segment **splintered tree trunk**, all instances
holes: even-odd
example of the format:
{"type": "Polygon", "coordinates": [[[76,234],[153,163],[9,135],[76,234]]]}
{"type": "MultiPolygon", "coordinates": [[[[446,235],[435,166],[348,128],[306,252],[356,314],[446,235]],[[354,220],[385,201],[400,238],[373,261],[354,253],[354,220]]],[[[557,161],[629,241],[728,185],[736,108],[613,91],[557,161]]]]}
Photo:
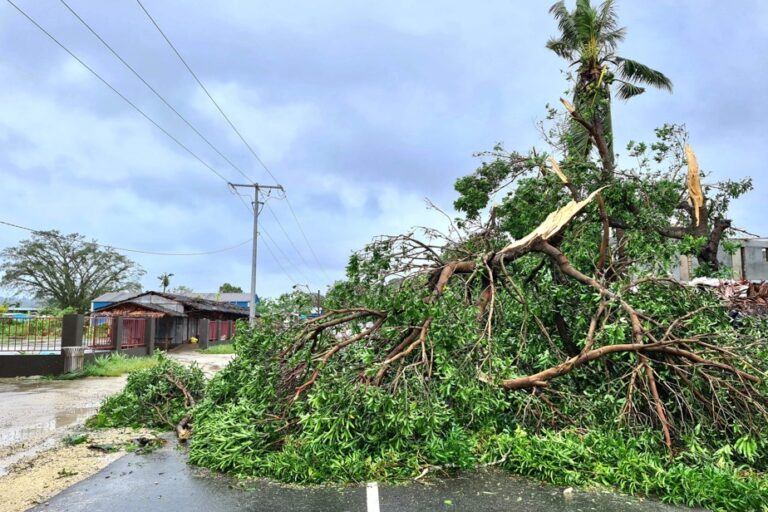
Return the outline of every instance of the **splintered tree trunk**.
{"type": "Polygon", "coordinates": [[[707,242],[699,251],[697,255],[697,259],[700,265],[704,265],[712,270],[716,271],[720,269],[720,263],[718,259],[718,250],[722,241],[723,236],[726,230],[731,227],[732,221],[728,219],[718,218],[714,220],[712,229],[707,238],[707,242]]]}

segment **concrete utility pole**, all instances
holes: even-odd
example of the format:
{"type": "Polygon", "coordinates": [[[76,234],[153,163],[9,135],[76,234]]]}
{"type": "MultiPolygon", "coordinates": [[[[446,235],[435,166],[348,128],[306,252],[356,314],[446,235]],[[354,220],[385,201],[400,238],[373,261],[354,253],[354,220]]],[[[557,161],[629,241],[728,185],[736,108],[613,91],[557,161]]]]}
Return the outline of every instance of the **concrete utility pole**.
{"type": "Polygon", "coordinates": [[[249,323],[254,326],[256,315],[256,291],[257,269],[258,228],[258,219],[261,207],[264,203],[260,201],[260,190],[264,189],[285,191],[281,185],[261,185],[257,183],[243,184],[228,183],[233,190],[239,187],[244,188],[254,188],[254,194],[253,213],[254,211],[252,254],[252,266],[249,308],[249,323]]]}

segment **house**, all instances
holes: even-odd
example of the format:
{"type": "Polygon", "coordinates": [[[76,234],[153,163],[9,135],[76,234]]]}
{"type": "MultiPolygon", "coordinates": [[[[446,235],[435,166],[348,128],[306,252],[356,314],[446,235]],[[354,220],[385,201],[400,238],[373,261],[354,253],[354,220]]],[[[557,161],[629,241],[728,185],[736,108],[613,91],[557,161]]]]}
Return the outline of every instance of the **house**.
{"type": "MultiPolygon", "coordinates": [[[[722,266],[733,270],[733,278],[741,280],[760,281],[768,280],[768,238],[733,238],[728,240],[739,245],[733,255],[724,252],[722,246],[718,251],[718,259],[722,266]]],[[[694,256],[681,256],[680,265],[673,272],[673,276],[683,281],[688,281],[694,277],[694,272],[698,264],[694,256]]]]}
{"type": "MultiPolygon", "coordinates": [[[[240,307],[248,309],[250,305],[250,294],[246,293],[198,293],[194,292],[187,294],[178,294],[180,295],[192,298],[197,298],[212,301],[228,303],[240,307]]],[[[142,294],[134,292],[108,292],[94,299],[91,303],[91,311],[94,312],[117,302],[123,301],[142,294]]],[[[257,296],[256,302],[258,305],[259,301],[257,296]]]]}
{"type": "Polygon", "coordinates": [[[117,302],[123,301],[139,294],[135,292],[108,292],[96,298],[91,301],[91,312],[95,311],[117,302]]]}
{"type": "MultiPolygon", "coordinates": [[[[107,317],[151,317],[156,319],[155,343],[159,345],[177,345],[199,336],[198,324],[201,319],[210,320],[212,325],[219,325],[215,329],[215,336],[219,337],[223,335],[229,337],[232,333],[234,321],[248,318],[248,309],[227,301],[219,301],[185,295],[149,291],[138,294],[131,294],[123,300],[118,300],[93,311],[91,315],[98,318],[107,317]]],[[[120,298],[119,294],[105,298],[103,296],[93,302],[105,302],[109,299],[120,298]]]]}

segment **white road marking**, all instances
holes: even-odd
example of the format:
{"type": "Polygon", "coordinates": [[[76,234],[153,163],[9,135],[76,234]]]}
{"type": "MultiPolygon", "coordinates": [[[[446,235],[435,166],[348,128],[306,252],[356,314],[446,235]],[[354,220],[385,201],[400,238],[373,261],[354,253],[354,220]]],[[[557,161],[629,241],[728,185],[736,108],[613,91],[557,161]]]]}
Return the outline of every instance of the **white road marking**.
{"type": "Polygon", "coordinates": [[[376,482],[371,482],[367,484],[366,492],[367,504],[367,512],[380,512],[379,501],[378,486],[376,482]]]}

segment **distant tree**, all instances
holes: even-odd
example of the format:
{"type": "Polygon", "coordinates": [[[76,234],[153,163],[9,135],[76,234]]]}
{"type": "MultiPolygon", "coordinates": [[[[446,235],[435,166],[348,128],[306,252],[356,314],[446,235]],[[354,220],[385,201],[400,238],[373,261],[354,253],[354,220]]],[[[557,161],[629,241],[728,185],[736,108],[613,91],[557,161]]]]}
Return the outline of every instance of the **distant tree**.
{"type": "Polygon", "coordinates": [[[237,286],[235,286],[227,282],[224,282],[219,288],[219,293],[243,293],[243,291],[241,287],[237,286]]]}
{"type": "Polygon", "coordinates": [[[190,295],[194,293],[193,289],[187,286],[183,285],[179,285],[171,289],[171,293],[182,295],[190,295]]]}
{"type": "Polygon", "coordinates": [[[78,311],[87,311],[92,300],[103,293],[115,291],[141,291],[138,279],[145,273],[139,265],[113,249],[100,247],[94,242],[88,242],[81,234],[62,235],[57,231],[35,232],[30,239],[22,241],[18,246],[6,248],[0,252],[2,268],[1,286],[31,295],[59,309],[72,308],[78,311]]]}
{"type": "Polygon", "coordinates": [[[175,275],[174,274],[165,272],[156,278],[160,281],[160,283],[163,292],[166,292],[167,287],[170,285],[170,278],[175,275]]]}

